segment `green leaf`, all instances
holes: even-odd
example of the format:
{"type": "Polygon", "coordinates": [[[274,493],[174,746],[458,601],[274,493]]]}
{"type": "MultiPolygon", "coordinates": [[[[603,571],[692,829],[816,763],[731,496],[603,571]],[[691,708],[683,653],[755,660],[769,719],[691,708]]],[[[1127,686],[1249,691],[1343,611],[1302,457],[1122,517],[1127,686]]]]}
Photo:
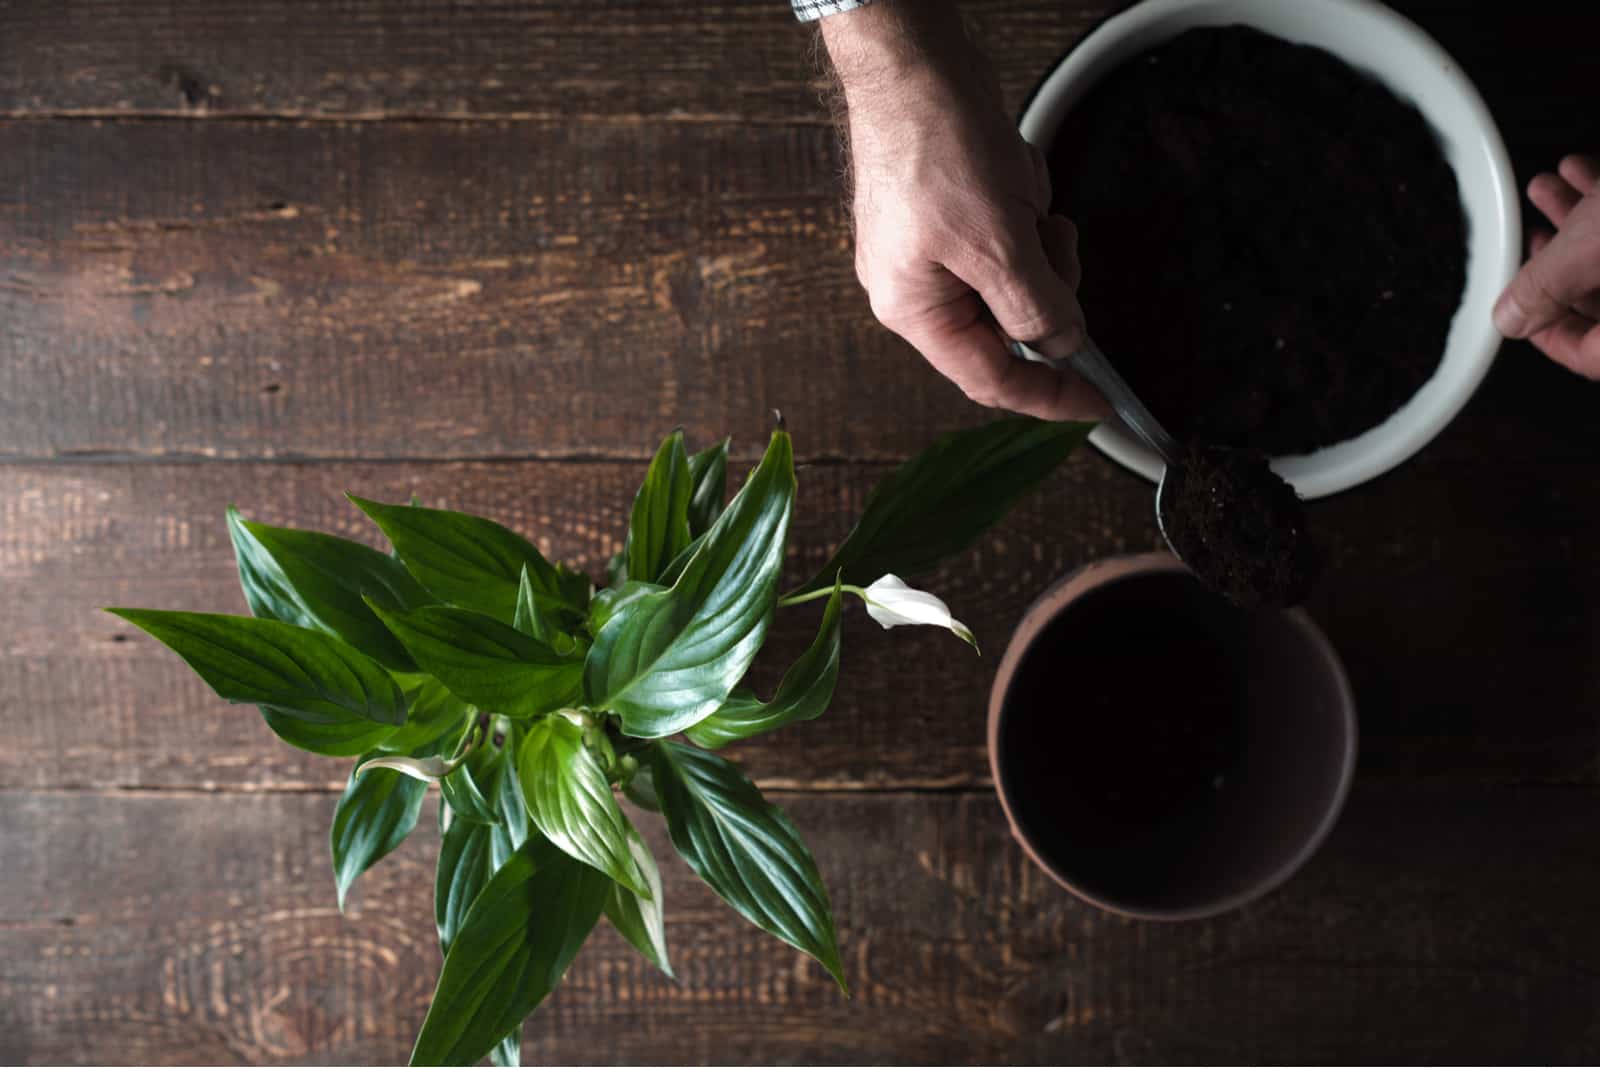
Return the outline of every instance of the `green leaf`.
{"type": "Polygon", "coordinates": [[[498,1068],[519,1068],[523,1031],[523,1024],[519,1024],[512,1032],[499,1041],[491,1052],[491,1063],[498,1068]]]}
{"type": "Polygon", "coordinates": [[[609,882],[603,874],[566,856],[549,842],[534,840],[513,855],[493,876],[469,907],[447,954],[434,995],[411,1057],[412,1065],[467,1065],[482,1059],[534,1009],[558,983],[602,912],[609,882]]]}
{"type": "Polygon", "coordinates": [[[787,432],[776,431],[761,463],[706,536],[706,540],[672,588],[639,596],[615,607],[596,636],[585,669],[585,684],[591,706],[618,712],[625,732],[636,737],[662,737],[683,730],[716,711],[743,676],[765,638],[775,600],[795,491],[792,447],[787,432]]]}
{"type": "Polygon", "coordinates": [[[199,613],[114,608],[107,610],[144,630],[175,651],[224,701],[255,704],[282,716],[320,725],[343,725],[358,720],[394,727],[406,722],[406,701],[399,687],[379,663],[342,641],[323,633],[274,620],[199,613]]]}
{"type": "Polygon", "coordinates": [[[323,533],[271,526],[245,521],[236,509],[229,507],[227,517],[243,590],[253,615],[322,631],[341,639],[394,670],[409,671],[416,669],[411,657],[362,600],[365,593],[387,604],[409,610],[434,600],[396,559],[363,544],[323,533]]]}
{"type": "Polygon", "coordinates": [[[491,739],[482,739],[461,765],[440,781],[442,795],[457,817],[487,824],[499,823],[500,818],[496,801],[500,776],[507,762],[503,749],[495,746],[491,739]]]}
{"type": "Polygon", "coordinates": [[[358,756],[386,745],[398,729],[363,719],[353,719],[336,723],[313,723],[278,712],[263,705],[259,710],[267,726],[283,741],[300,749],[320,755],[334,757],[358,756]]]}
{"type": "Polygon", "coordinates": [[[654,581],[662,568],[686,546],[690,539],[688,512],[693,486],[682,434],[681,429],[669,435],[658,449],[633,504],[630,526],[624,550],[627,578],[638,581],[654,581]]]}
{"type": "Polygon", "coordinates": [[[480,613],[450,606],[433,605],[408,613],[392,613],[374,606],[383,622],[398,636],[419,663],[461,701],[508,716],[528,717],[579,703],[584,661],[562,657],[546,645],[508,625],[480,613]]]}
{"type": "Polygon", "coordinates": [[[763,703],[750,689],[739,686],[717,712],[689,728],[685,735],[696,744],[713,750],[734,741],[770,731],[793,722],[815,719],[825,711],[833,695],[839,671],[842,585],[837,583],[827,602],[819,632],[809,647],[786,672],[772,701],[763,703]]]}
{"type": "Polygon", "coordinates": [[[647,880],[632,857],[627,836],[632,827],[616,802],[605,770],[584,744],[583,729],[564,716],[556,715],[535,722],[527,726],[517,761],[528,816],[541,833],[562,850],[644,896],[650,893],[647,880]]]}
{"type": "Polygon", "coordinates": [[[1020,416],[941,436],[927,449],[886,476],[874,490],[854,528],[823,568],[801,590],[823,589],[841,573],[844,583],[865,586],[890,572],[904,577],[928,570],[944,558],[968,547],[1032,488],[1048,476],[1085,439],[1093,424],[1044,422],[1020,416]]]}
{"type": "Polygon", "coordinates": [[[463,725],[472,707],[454,695],[436,679],[426,675],[409,676],[414,681],[401,683],[409,702],[405,725],[396,729],[381,745],[385,751],[403,753],[412,752],[440,738],[463,725]]]}
{"type": "Polygon", "coordinates": [[[628,826],[627,842],[635,863],[644,876],[650,892],[646,898],[615,881],[611,885],[604,911],[609,921],[635,948],[669,977],[673,977],[665,942],[662,887],[657,865],[647,845],[635,828],[628,826]]]}
{"type": "Polygon", "coordinates": [[[817,959],[845,988],[828,897],[814,861],[795,828],[780,810],[766,802],[756,787],[733,764],[712,753],[675,743],[663,743],[646,750],[672,844],[698,876],[732,907],[761,928],[817,959]]]}
{"type": "Polygon", "coordinates": [[[509,624],[514,616],[521,571],[527,567],[537,593],[554,607],[581,611],[581,605],[569,602],[575,580],[548,563],[533,544],[505,527],[487,519],[458,512],[375,502],[351,495],[349,499],[374,520],[390,540],[407,570],[429,591],[441,600],[492,616],[497,620],[509,624]]]}
{"type": "Polygon", "coordinates": [[[336,806],[330,836],[330,842],[339,908],[343,911],[348,891],[362,873],[398,846],[416,825],[427,789],[426,784],[394,771],[376,769],[357,776],[362,760],[353,768],[345,789],[336,806]]]}
{"type": "Polygon", "coordinates": [[[634,775],[622,787],[623,794],[634,804],[651,812],[660,813],[660,804],[654,785],[649,763],[641,763],[634,775]]]}
{"type": "Polygon", "coordinates": [[[491,853],[492,828],[487,824],[454,819],[442,834],[435,880],[435,918],[441,950],[447,954],[471,905],[496,870],[491,853]]]}
{"type": "Polygon", "coordinates": [[[721,443],[689,456],[689,472],[693,486],[688,515],[691,537],[696,537],[708,530],[722,512],[726,493],[726,476],[730,439],[724,438],[721,443]]]}
{"type": "Polygon", "coordinates": [[[598,591],[591,601],[586,626],[591,635],[596,635],[615,614],[626,605],[648,594],[664,591],[667,587],[645,582],[626,581],[619,585],[598,591]]]}
{"type": "Polygon", "coordinates": [[[507,721],[504,725],[506,733],[504,748],[506,754],[497,784],[496,806],[501,818],[501,826],[512,850],[520,848],[530,836],[530,827],[523,790],[518,772],[516,755],[520,752],[521,727],[507,721]]]}
{"type": "Polygon", "coordinates": [[[528,570],[524,567],[520,580],[518,599],[513,620],[513,628],[547,645],[560,656],[571,656],[578,652],[578,642],[573,636],[561,629],[546,601],[541,601],[533,587],[528,570]]]}

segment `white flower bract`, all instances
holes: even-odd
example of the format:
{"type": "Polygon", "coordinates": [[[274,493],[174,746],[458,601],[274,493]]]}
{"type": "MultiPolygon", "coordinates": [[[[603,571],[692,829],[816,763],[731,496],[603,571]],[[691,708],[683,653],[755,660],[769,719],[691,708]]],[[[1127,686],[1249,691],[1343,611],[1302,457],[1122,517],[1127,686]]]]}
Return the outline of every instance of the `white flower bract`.
{"type": "Polygon", "coordinates": [[[947,629],[976,648],[975,638],[970,628],[954,619],[947,605],[936,595],[910,587],[894,574],[886,574],[861,591],[868,615],[886,629],[902,625],[932,625],[947,629]]]}

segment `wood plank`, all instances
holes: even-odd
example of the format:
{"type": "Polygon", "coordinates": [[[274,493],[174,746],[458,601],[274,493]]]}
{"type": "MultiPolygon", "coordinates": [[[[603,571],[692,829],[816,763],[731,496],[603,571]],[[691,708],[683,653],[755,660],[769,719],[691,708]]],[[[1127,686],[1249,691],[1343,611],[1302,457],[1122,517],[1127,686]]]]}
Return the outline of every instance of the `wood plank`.
{"type": "Polygon", "coordinates": [[[852,270],[846,228],[831,178],[837,168],[832,134],[820,128],[713,126],[590,129],[556,124],[0,123],[0,458],[94,454],[229,457],[648,456],[653,438],[676,423],[715,428],[758,452],[773,408],[782,408],[813,456],[904,457],[940,428],[974,422],[983,415],[873,320],[852,270]],[[899,418],[882,418],[890,396],[899,418]]]}
{"type": "MultiPolygon", "coordinates": [[[[14,725],[14,743],[0,748],[0,787],[220,785],[235,789],[334,787],[343,775],[337,764],[297,753],[276,742],[247,710],[222,707],[172,656],[96,608],[109,603],[242,612],[221,515],[231,500],[263,520],[354,534],[365,528],[340,495],[345,488],[392,500],[415,492],[429,502],[493,515],[532,535],[552,554],[598,573],[618,544],[641,463],[527,463],[409,464],[61,464],[0,466],[0,598],[15,619],[0,636],[0,717],[14,725]]],[[[1548,362],[1514,349],[1461,420],[1412,463],[1373,484],[1312,506],[1311,520],[1325,541],[1330,570],[1309,607],[1344,655],[1363,712],[1363,773],[1374,776],[1595,782],[1600,700],[1600,560],[1583,548],[1599,517],[1591,488],[1600,426],[1589,417],[1600,387],[1582,386],[1548,362]]],[[[982,729],[987,688],[1010,631],[1030,601],[1055,578],[1092,559],[1156,545],[1147,486],[1090,452],[1073,460],[974,551],[927,580],[979,634],[986,656],[976,659],[942,633],[881,632],[854,610],[848,614],[844,680],[828,721],[739,746],[737,755],[766,783],[839,786],[981,785],[988,780],[982,729]]],[[[877,465],[806,466],[792,548],[794,578],[819,565],[885,469],[877,465]]],[[[762,670],[777,672],[808,642],[814,616],[783,614],[762,670]]]]}
{"type": "MultiPolygon", "coordinates": [[[[173,8],[121,0],[89,9],[64,6],[0,6],[0,40],[8,42],[7,62],[0,65],[0,114],[89,115],[583,118],[588,121],[698,121],[731,117],[754,122],[824,122],[808,29],[797,25],[782,2],[720,4],[543,0],[538,4],[444,3],[439,0],[329,2],[224,0],[201,7],[173,8]]],[[[964,6],[987,46],[1001,54],[1008,88],[1018,96],[1054,57],[1118,2],[1093,0],[1043,6],[1023,0],[981,0],[964,6]]]]}
{"type": "MultiPolygon", "coordinates": [[[[812,846],[830,890],[854,998],[842,998],[819,968],[731,914],[678,863],[653,819],[640,822],[662,863],[676,984],[662,978],[608,929],[598,933],[527,1032],[527,1063],[1112,1063],[1341,1063],[1383,1057],[1394,1063],[1588,1061],[1600,1054],[1592,894],[1600,869],[1592,842],[1600,801],[1591,789],[1360,789],[1323,852],[1279,893],[1228,917],[1179,925],[1113,919],[1050,886],[1009,841],[997,806],[989,796],[779,796],[812,846]]],[[[334,909],[325,838],[331,797],[18,794],[0,806],[0,955],[0,1058],[9,1063],[402,1063],[438,969],[430,909],[433,821],[363,878],[346,918],[334,909]]]]}

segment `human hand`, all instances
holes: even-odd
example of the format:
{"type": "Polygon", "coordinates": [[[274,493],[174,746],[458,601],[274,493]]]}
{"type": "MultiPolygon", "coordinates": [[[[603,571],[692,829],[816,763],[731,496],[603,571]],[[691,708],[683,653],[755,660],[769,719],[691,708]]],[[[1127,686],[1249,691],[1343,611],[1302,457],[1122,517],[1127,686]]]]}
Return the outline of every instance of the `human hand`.
{"type": "Polygon", "coordinates": [[[965,36],[954,10],[942,3],[883,1],[821,20],[823,35],[846,100],[852,171],[857,273],[879,321],[918,349],[929,363],[978,403],[1054,420],[1103,418],[1109,411],[1102,398],[1079,377],[1011,356],[1003,335],[1058,355],[1072,352],[1084,339],[1084,319],[1075,295],[1079,274],[1075,229],[1065,217],[1048,215],[1051,192],[1047,163],[1039,150],[1025,143],[1006,114],[990,67],[965,36]]]}
{"type": "Polygon", "coordinates": [[[1530,258],[1497,303],[1493,316],[1497,327],[1506,337],[1527,339],[1555,361],[1588,378],[1600,378],[1600,158],[1572,154],[1561,161],[1557,173],[1542,173],[1531,180],[1527,195],[1557,229],[1555,233],[1539,230],[1530,239],[1530,258]]]}

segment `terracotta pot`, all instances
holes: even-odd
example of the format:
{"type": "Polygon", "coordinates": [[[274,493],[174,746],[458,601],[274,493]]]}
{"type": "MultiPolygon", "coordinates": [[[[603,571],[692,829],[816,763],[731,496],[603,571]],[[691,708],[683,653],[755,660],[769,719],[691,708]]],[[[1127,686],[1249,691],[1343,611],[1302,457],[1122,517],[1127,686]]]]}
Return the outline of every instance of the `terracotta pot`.
{"type": "MultiPolygon", "coordinates": [[[[1349,788],[1356,757],[1357,722],[1354,701],[1340,660],[1324,635],[1303,611],[1243,612],[1205,591],[1180,563],[1167,553],[1106,559],[1080,569],[1053,585],[1025,614],[1002,660],[991,694],[988,721],[989,764],[1013,834],[1029,856],[1060,885],[1091,904],[1129,916],[1168,920],[1202,918],[1243,905],[1281,884],[1314,853],[1334,824],[1349,788]],[[1229,774],[1182,796],[1146,826],[1104,817],[1058,767],[1056,749],[1082,741],[1059,768],[1137,768],[1140,758],[1125,739],[1139,739],[1144,716],[1152,725],[1171,722],[1186,700],[1141,709],[1141,674],[1168,670],[1155,648],[1181,650],[1191,675],[1196,664],[1218,664],[1214,691],[1226,710],[1229,774]],[[1116,644],[1117,656],[1073,662],[1083,634],[1127,634],[1127,640],[1106,638],[1116,644]],[[1096,745],[1117,745],[1119,752],[1094,753],[1096,745]],[[1039,717],[1084,716],[1080,723],[1039,717]]],[[[1126,776],[1131,793],[1147,788],[1156,796],[1161,780],[1126,776]]],[[[1117,800],[1119,818],[1139,805],[1117,800]]],[[[1204,732],[1199,713],[1184,729],[1204,732]]]]}

